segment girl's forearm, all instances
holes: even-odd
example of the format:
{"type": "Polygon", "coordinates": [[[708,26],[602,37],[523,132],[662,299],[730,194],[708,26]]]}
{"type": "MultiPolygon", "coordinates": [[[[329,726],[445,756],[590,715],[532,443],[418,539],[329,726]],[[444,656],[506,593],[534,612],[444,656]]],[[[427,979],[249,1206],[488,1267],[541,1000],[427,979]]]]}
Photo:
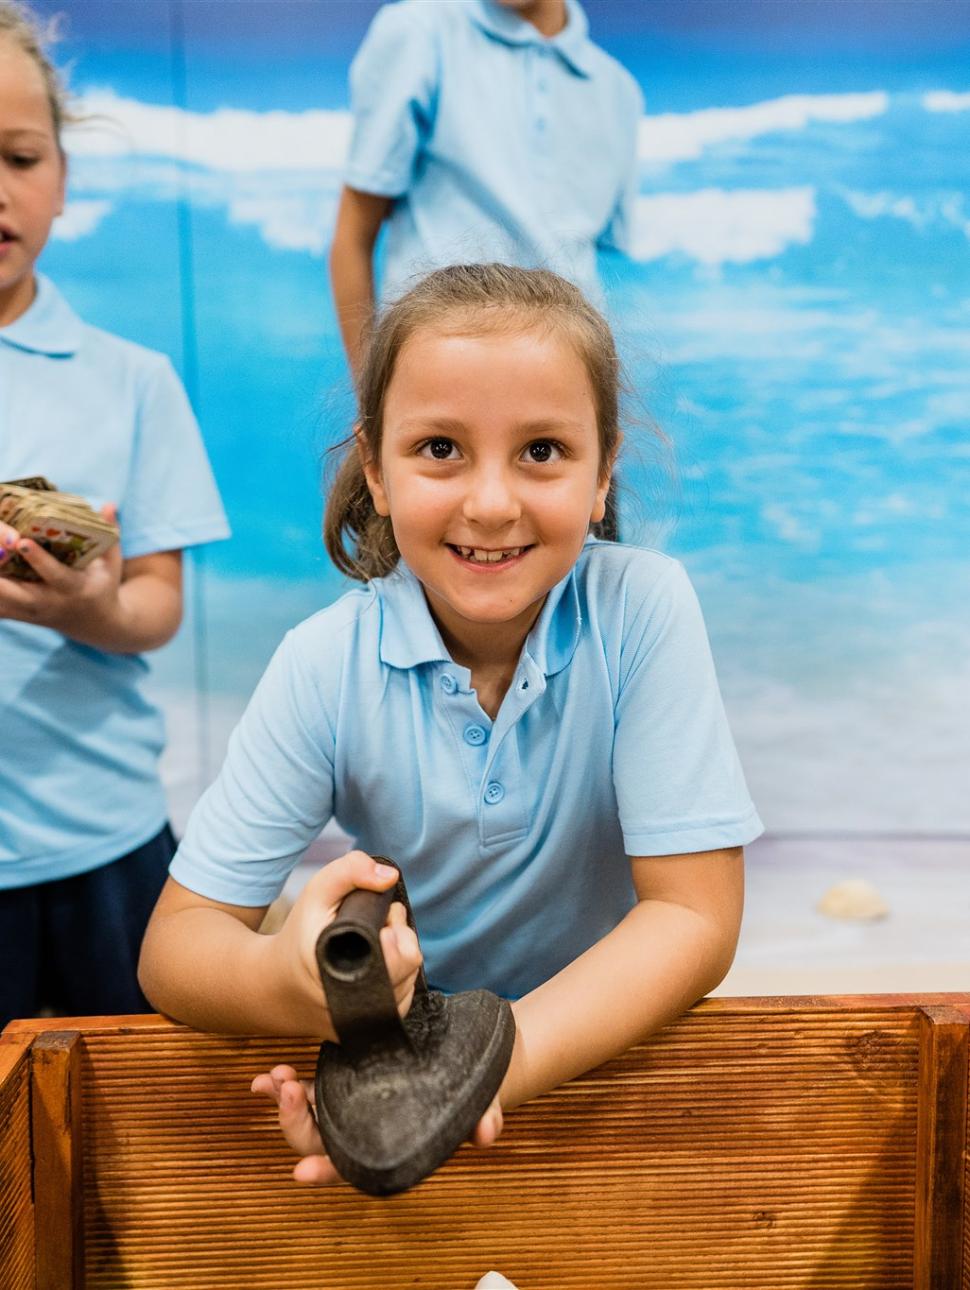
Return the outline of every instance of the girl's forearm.
{"type": "Polygon", "coordinates": [[[231,915],[212,908],[188,908],[152,919],[143,944],[138,976],[143,990],[155,1009],[194,1028],[215,1033],[278,1035],[300,1035],[334,1039],[328,1016],[308,986],[304,993],[295,987],[294,974],[286,956],[280,954],[277,937],[257,933],[231,915]]]}
{"type": "Polygon", "coordinates": [[[689,907],[667,902],[643,899],[614,930],[558,974],[513,1005],[518,1028],[514,1054],[500,1094],[503,1108],[510,1109],[615,1057],[682,1014],[721,981],[731,964],[737,937],[736,926],[717,924],[689,907]]]}

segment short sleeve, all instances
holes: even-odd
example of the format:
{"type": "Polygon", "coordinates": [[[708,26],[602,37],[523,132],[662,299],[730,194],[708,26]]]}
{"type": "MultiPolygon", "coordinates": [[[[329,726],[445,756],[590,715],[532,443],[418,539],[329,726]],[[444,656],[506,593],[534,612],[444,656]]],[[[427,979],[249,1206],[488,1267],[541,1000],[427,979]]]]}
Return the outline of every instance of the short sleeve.
{"type": "Polygon", "coordinates": [[[350,67],[350,84],[353,127],[345,180],[351,188],[377,195],[395,198],[408,191],[421,146],[432,128],[438,76],[438,59],[436,35],[424,16],[410,4],[387,4],[378,11],[350,67]]]}
{"type": "Polygon", "coordinates": [[[229,743],[227,755],[219,775],[195,807],[169,872],[181,885],[210,899],[252,908],[270,903],[279,893],[291,869],[333,815],[334,738],[316,682],[299,654],[298,644],[290,632],[274,655],[229,743]]]}
{"type": "Polygon", "coordinates": [[[182,384],[167,358],[151,353],[140,376],[133,452],[127,486],[118,506],[124,558],[131,558],[165,550],[172,550],[229,537],[229,528],[199,429],[182,384]]]}
{"type": "Polygon", "coordinates": [[[638,138],[641,118],[644,111],[644,100],[638,84],[631,83],[629,87],[630,104],[624,111],[624,127],[627,133],[624,168],[616,202],[607,225],[597,240],[597,245],[605,249],[614,250],[630,256],[635,248],[635,228],[639,183],[638,138]]]}
{"type": "Polygon", "coordinates": [[[726,718],[699,604],[682,566],[672,561],[667,572],[648,593],[638,598],[635,587],[628,590],[620,666],[614,745],[614,781],[625,848],[631,856],[676,854],[745,845],[761,833],[761,824],[749,795],[726,718]]]}

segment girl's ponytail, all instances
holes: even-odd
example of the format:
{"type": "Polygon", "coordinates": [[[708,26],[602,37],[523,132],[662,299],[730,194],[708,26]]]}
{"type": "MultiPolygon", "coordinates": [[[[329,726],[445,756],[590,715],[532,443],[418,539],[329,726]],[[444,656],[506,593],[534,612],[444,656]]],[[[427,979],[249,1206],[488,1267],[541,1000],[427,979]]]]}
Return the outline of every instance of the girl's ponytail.
{"type": "Polygon", "coordinates": [[[345,454],[335,472],[328,495],[323,531],[326,550],[339,570],[356,580],[365,581],[386,575],[396,566],[399,554],[389,519],[378,514],[374,507],[367,485],[356,440],[353,436],[342,444],[345,454]],[[346,546],[349,538],[351,550],[346,546]]]}

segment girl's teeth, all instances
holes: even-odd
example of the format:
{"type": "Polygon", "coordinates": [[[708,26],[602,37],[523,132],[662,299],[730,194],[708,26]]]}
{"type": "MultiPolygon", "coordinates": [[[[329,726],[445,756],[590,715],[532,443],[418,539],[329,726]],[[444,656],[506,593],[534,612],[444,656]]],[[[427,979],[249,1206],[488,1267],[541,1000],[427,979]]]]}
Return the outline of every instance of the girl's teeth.
{"type": "Polygon", "coordinates": [[[507,559],[513,558],[521,554],[522,548],[513,548],[505,550],[491,550],[458,546],[457,548],[463,558],[485,563],[495,563],[507,559]]]}

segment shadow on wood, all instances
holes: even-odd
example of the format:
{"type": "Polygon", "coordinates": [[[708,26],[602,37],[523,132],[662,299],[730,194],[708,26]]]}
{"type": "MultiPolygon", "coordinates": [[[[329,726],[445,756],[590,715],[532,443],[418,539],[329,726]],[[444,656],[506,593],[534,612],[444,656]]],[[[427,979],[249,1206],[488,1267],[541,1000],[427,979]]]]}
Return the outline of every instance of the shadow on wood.
{"type": "Polygon", "coordinates": [[[234,1289],[366,1290],[403,1285],[437,1290],[470,1290],[485,1271],[495,1267],[526,1290],[970,1290],[970,1231],[965,1230],[968,1042],[970,1038],[970,995],[707,1000],[651,1041],[513,1114],[498,1145],[485,1153],[465,1146],[442,1170],[414,1191],[383,1201],[342,1188],[304,1190],[290,1180],[293,1159],[279,1137],[273,1107],[248,1093],[252,1076],[285,1059],[311,1075],[317,1047],[312,1041],[204,1036],[153,1016],[13,1022],[0,1041],[0,1264],[8,1290],[234,1289]]]}

